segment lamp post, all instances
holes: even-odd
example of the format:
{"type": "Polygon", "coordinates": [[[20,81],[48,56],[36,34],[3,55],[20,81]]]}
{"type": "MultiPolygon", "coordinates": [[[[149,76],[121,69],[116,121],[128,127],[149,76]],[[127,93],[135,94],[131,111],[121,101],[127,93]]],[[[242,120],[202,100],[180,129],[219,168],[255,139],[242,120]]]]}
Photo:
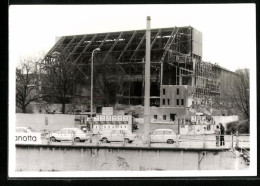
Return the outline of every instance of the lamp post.
{"type": "Polygon", "coordinates": [[[93,129],[93,115],[92,117],[93,113],[93,64],[94,54],[96,51],[100,51],[100,48],[97,48],[92,51],[91,64],[91,123],[90,130],[92,133],[93,129]]]}

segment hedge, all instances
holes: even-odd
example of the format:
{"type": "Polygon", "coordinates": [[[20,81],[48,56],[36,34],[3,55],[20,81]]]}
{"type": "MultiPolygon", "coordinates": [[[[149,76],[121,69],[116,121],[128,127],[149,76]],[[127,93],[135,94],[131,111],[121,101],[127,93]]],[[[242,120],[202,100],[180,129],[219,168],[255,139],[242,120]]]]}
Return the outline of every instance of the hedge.
{"type": "Polygon", "coordinates": [[[233,135],[235,133],[238,131],[239,134],[249,134],[249,121],[247,120],[242,120],[244,121],[239,121],[227,123],[226,126],[226,134],[231,134],[232,131],[233,135]]]}

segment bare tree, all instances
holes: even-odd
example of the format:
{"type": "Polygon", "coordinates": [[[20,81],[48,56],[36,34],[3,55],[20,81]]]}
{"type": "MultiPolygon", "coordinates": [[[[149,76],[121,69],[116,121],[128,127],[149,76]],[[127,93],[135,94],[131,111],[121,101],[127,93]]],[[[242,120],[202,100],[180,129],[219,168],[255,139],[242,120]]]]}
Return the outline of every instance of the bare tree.
{"type": "Polygon", "coordinates": [[[59,56],[55,56],[55,59],[51,61],[53,62],[51,63],[42,65],[43,71],[42,76],[41,74],[42,90],[42,94],[46,102],[52,102],[61,103],[62,105],[62,111],[63,115],[65,112],[65,108],[66,104],[71,102],[71,99],[75,96],[76,88],[76,84],[75,65],[69,61],[65,61],[65,56],[57,55],[59,56]]]}
{"type": "Polygon", "coordinates": [[[244,119],[249,119],[250,115],[250,109],[249,96],[250,92],[249,79],[249,69],[239,69],[237,70],[236,71],[237,75],[230,79],[230,87],[228,87],[225,91],[221,100],[222,104],[221,103],[222,107],[229,109],[235,109],[242,115],[244,119]]]}
{"type": "Polygon", "coordinates": [[[26,58],[28,59],[23,59],[20,64],[16,69],[16,106],[20,108],[21,108],[23,113],[26,113],[26,109],[29,104],[33,101],[35,101],[39,98],[39,94],[37,92],[36,76],[35,71],[35,61],[34,59],[26,58]]]}
{"type": "Polygon", "coordinates": [[[111,70],[112,71],[114,70],[113,67],[108,67],[108,66],[104,64],[105,65],[100,65],[96,68],[95,77],[95,92],[98,96],[102,97],[103,101],[102,101],[104,106],[107,106],[112,103],[116,103],[116,87],[117,77],[108,77],[109,72],[110,73],[112,74],[111,70]],[[112,87],[114,88],[111,88],[112,87]]]}
{"type": "Polygon", "coordinates": [[[250,115],[250,104],[249,100],[250,92],[249,71],[249,69],[240,69],[235,72],[239,74],[240,78],[236,79],[233,83],[233,85],[231,89],[234,99],[234,103],[237,109],[239,109],[241,113],[244,117],[245,119],[249,119],[250,115]]]}

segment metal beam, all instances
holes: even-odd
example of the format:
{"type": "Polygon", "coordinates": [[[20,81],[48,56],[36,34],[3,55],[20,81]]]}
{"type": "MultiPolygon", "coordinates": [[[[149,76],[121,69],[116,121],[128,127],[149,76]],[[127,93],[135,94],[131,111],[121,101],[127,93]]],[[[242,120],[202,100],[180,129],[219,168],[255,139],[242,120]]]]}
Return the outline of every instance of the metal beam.
{"type": "Polygon", "coordinates": [[[86,46],[83,51],[82,51],[78,57],[74,62],[75,64],[77,62],[80,57],[81,57],[84,52],[85,54],[85,52],[89,47],[95,39],[97,36],[97,34],[96,33],[88,44],[87,46],[86,44],[86,46]]]}
{"type": "Polygon", "coordinates": [[[47,54],[47,55],[53,52],[56,47],[63,41],[65,40],[65,36],[62,36],[50,50],[47,54]]]}
{"type": "Polygon", "coordinates": [[[66,52],[67,48],[73,43],[77,36],[76,34],[71,40],[61,52],[60,55],[61,55],[66,52]]]}
{"type": "Polygon", "coordinates": [[[168,40],[165,46],[164,45],[164,50],[165,50],[163,55],[160,61],[163,62],[164,59],[171,45],[173,40],[174,40],[175,37],[178,32],[178,28],[176,27],[175,27],[172,32],[171,35],[168,40]],[[173,35],[174,33],[174,37],[173,35]]]}
{"type": "MultiPolygon", "coordinates": [[[[109,37],[110,33],[107,33],[106,37],[105,37],[101,43],[97,48],[101,49],[101,48],[104,44],[108,37],[109,37]]],[[[92,58],[90,58],[89,61],[90,62],[92,58]]]]}
{"type": "Polygon", "coordinates": [[[154,39],[151,44],[150,48],[152,49],[152,48],[154,44],[157,39],[158,35],[161,33],[161,29],[159,29],[154,39]]]}
{"type": "Polygon", "coordinates": [[[123,54],[127,49],[134,38],[137,32],[138,31],[134,31],[133,35],[132,36],[127,44],[122,52],[117,60],[119,61],[123,54]]]}
{"type": "Polygon", "coordinates": [[[103,63],[105,61],[108,55],[114,48],[118,42],[121,37],[123,33],[124,32],[121,32],[118,37],[117,39],[111,47],[109,51],[107,52],[103,60],[103,63]]]}
{"type": "Polygon", "coordinates": [[[65,36],[62,36],[55,44],[49,51],[41,61],[40,63],[43,63],[44,60],[46,60],[46,57],[51,54],[54,50],[55,49],[56,49],[59,44],[60,46],[60,44],[63,40],[64,42],[65,36]]]}
{"type": "Polygon", "coordinates": [[[137,51],[138,51],[142,44],[146,36],[146,33],[144,33],[144,35],[141,40],[134,52],[130,59],[131,61],[133,57],[137,51]]]}
{"type": "Polygon", "coordinates": [[[64,60],[67,61],[68,60],[71,55],[71,54],[75,53],[76,49],[82,44],[85,39],[87,35],[88,34],[84,35],[84,36],[80,41],[79,43],[78,41],[78,43],[75,47],[71,53],[70,51],[70,53],[66,59],[64,60]]]}

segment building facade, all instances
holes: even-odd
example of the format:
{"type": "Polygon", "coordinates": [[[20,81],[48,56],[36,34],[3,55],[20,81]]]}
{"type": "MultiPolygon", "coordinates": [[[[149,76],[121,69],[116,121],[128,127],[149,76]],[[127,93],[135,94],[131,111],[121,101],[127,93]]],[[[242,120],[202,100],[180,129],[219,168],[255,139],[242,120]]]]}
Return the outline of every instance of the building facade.
{"type": "MultiPolygon", "coordinates": [[[[47,66],[55,65],[55,63],[60,62],[57,57],[62,56],[63,62],[73,64],[78,67],[74,74],[78,79],[77,83],[78,87],[82,87],[80,94],[82,96],[90,96],[90,81],[92,53],[96,48],[100,48],[100,52],[96,53],[93,58],[94,64],[94,97],[99,97],[103,99],[94,100],[94,106],[112,106],[116,104],[131,105],[143,105],[144,95],[144,86],[145,46],[146,30],[135,30],[129,31],[87,34],[83,35],[62,36],[44,58],[41,64],[47,66]]],[[[209,102],[213,98],[222,94],[222,91],[229,86],[228,77],[235,74],[213,63],[202,61],[202,33],[190,26],[178,27],[151,29],[151,74],[150,79],[151,85],[150,102],[151,106],[159,107],[184,108],[189,107],[195,102],[205,103],[209,102]]],[[[48,73],[48,68],[46,68],[44,73],[48,73]]]]}

